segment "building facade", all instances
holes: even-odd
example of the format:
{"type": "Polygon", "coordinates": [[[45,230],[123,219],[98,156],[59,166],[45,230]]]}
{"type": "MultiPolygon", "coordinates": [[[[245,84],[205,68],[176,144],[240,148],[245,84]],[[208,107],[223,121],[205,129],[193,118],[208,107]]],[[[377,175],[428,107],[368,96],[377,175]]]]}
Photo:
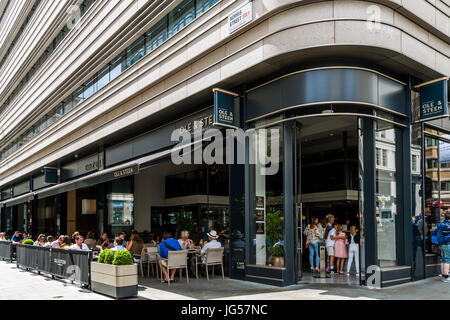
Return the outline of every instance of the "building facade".
{"type": "MultiPolygon", "coordinates": [[[[309,269],[303,231],[311,218],[334,214],[340,224],[357,226],[361,235],[359,284],[369,284],[376,269],[383,287],[439,274],[439,258],[429,236],[450,204],[450,180],[447,151],[450,140],[449,117],[417,122],[417,84],[450,76],[450,3],[446,0],[359,1],[199,0],[150,1],[140,0],[61,0],[0,0],[0,230],[5,231],[28,231],[33,235],[96,231],[114,233],[136,230],[144,234],[187,229],[196,234],[203,216],[223,237],[227,270],[229,277],[285,286],[305,279],[304,271],[309,269]],[[244,163],[198,163],[175,165],[171,158],[172,149],[178,142],[170,138],[175,129],[192,133],[197,125],[227,131],[215,123],[213,87],[236,93],[236,126],[248,133],[269,132],[265,140],[245,139],[244,163]],[[266,165],[249,161],[257,149],[281,156],[266,165]],[[269,165],[278,168],[273,174],[261,174],[269,165]]],[[[204,137],[203,147],[207,148],[208,139],[204,137]]]]}

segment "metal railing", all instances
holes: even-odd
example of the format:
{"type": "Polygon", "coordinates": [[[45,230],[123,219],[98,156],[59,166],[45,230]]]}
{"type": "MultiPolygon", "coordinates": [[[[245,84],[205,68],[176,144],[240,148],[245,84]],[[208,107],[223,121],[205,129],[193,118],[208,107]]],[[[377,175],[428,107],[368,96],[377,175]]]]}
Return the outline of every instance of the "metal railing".
{"type": "Polygon", "coordinates": [[[11,241],[0,241],[0,258],[1,260],[12,261],[13,259],[13,255],[14,249],[13,245],[11,241]]]}
{"type": "Polygon", "coordinates": [[[22,267],[28,270],[33,270],[61,278],[67,279],[90,287],[90,262],[92,261],[93,255],[92,251],[82,251],[53,248],[42,247],[30,245],[16,244],[16,263],[17,267],[22,267]]]}

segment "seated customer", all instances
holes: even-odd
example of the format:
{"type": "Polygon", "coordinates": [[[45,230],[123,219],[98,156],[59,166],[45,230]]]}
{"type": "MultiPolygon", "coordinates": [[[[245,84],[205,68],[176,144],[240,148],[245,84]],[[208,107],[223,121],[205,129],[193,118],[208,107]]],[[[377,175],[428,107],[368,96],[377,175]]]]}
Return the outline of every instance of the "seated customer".
{"type": "Polygon", "coordinates": [[[64,238],[63,243],[60,248],[65,249],[65,248],[69,248],[72,244],[72,243],[68,235],[65,235],[64,238]]]}
{"type": "Polygon", "coordinates": [[[187,231],[182,231],[181,233],[181,237],[178,241],[182,249],[191,249],[194,247],[193,243],[191,239],[189,239],[190,233],[187,231]]]}
{"type": "Polygon", "coordinates": [[[45,243],[45,236],[44,234],[40,234],[38,237],[38,239],[34,242],[34,246],[39,246],[44,247],[45,243]]]}
{"type": "Polygon", "coordinates": [[[59,236],[57,240],[53,242],[52,241],[51,247],[54,248],[61,248],[64,244],[65,237],[66,236],[62,235],[60,236],[59,236]]]}
{"type": "Polygon", "coordinates": [[[89,247],[84,243],[84,237],[80,235],[79,235],[75,237],[75,244],[70,246],[68,249],[80,251],[90,251],[89,247]]]}
{"type": "Polygon", "coordinates": [[[1,232],[0,235],[0,241],[7,241],[5,237],[5,233],[3,232],[1,232]]]}
{"type": "Polygon", "coordinates": [[[105,249],[110,247],[110,241],[109,241],[107,233],[102,233],[101,237],[100,238],[97,243],[97,248],[99,248],[101,250],[105,249]]]}
{"type": "Polygon", "coordinates": [[[114,241],[114,247],[110,250],[115,251],[123,251],[128,250],[123,246],[124,240],[122,238],[118,237],[116,237],[114,241]]]}
{"type": "Polygon", "coordinates": [[[47,235],[46,241],[47,241],[44,245],[44,247],[52,247],[52,244],[54,240],[53,236],[49,235],[48,237],[47,235]]]}
{"type": "Polygon", "coordinates": [[[206,261],[207,250],[210,248],[220,248],[222,247],[221,243],[216,240],[220,237],[216,234],[218,233],[214,230],[213,230],[208,233],[207,232],[208,240],[208,241],[204,243],[203,247],[201,251],[200,255],[202,258],[202,262],[205,263],[206,261]]]}
{"type": "MultiPolygon", "coordinates": [[[[197,261],[202,263],[206,263],[206,258],[208,249],[213,248],[220,248],[222,247],[221,243],[216,240],[219,238],[216,231],[214,230],[213,230],[208,233],[207,232],[208,240],[209,241],[202,242],[203,247],[202,248],[200,254],[200,256],[197,256],[197,261]]],[[[195,263],[196,263],[195,259],[191,259],[191,264],[192,270],[195,270],[195,263]]]]}
{"type": "Polygon", "coordinates": [[[23,239],[23,238],[22,234],[18,231],[15,231],[14,235],[11,237],[11,241],[15,243],[22,243],[23,239]]]}
{"type": "Polygon", "coordinates": [[[134,256],[140,256],[142,252],[142,250],[144,246],[144,242],[138,234],[134,233],[131,236],[129,243],[128,241],[127,250],[134,256]]]}
{"type": "MultiPolygon", "coordinates": [[[[182,250],[180,246],[178,241],[176,239],[172,238],[172,234],[169,232],[163,233],[163,237],[162,241],[159,246],[159,253],[162,258],[167,259],[168,259],[168,252],[171,251],[177,251],[182,250]]],[[[160,260],[159,263],[161,267],[161,269],[165,277],[166,282],[168,282],[169,278],[169,276],[167,270],[167,264],[165,260],[160,260]]],[[[172,269],[170,277],[170,281],[174,281],[174,276],[176,272],[176,269],[172,269]]]]}

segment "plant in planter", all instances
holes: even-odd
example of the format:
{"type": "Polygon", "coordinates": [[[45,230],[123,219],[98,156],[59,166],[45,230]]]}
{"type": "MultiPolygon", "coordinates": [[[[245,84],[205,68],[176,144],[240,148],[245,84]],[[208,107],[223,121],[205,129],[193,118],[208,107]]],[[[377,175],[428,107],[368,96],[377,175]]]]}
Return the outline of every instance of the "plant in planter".
{"type": "Polygon", "coordinates": [[[138,273],[137,264],[134,264],[130,252],[126,251],[116,251],[105,249],[100,254],[97,262],[91,261],[91,282],[92,290],[96,292],[111,296],[117,299],[126,297],[137,296],[138,273]]]}
{"type": "Polygon", "coordinates": [[[33,245],[34,245],[34,241],[31,239],[27,239],[23,241],[22,244],[33,245]]]}
{"type": "Polygon", "coordinates": [[[273,266],[278,267],[284,267],[284,246],[280,245],[273,247],[269,247],[268,250],[269,251],[273,266]]]}
{"type": "Polygon", "coordinates": [[[275,243],[283,241],[284,237],[284,220],[281,214],[281,210],[277,210],[277,211],[266,214],[266,236],[267,234],[266,242],[267,250],[270,255],[268,259],[269,264],[273,264],[275,266],[280,267],[284,267],[284,247],[281,245],[273,246],[275,243]]]}

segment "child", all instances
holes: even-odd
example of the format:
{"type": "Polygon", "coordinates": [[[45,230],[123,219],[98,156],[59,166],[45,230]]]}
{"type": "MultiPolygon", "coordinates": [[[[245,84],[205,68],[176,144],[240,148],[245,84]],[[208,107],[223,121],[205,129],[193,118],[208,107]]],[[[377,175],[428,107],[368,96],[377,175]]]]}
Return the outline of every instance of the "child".
{"type": "Polygon", "coordinates": [[[342,225],[338,225],[337,228],[336,236],[334,237],[335,241],[335,256],[337,260],[337,272],[339,272],[339,274],[344,274],[343,270],[344,264],[344,262],[347,257],[347,250],[346,245],[348,242],[347,237],[344,231],[343,232],[344,229],[342,225]]]}
{"type": "Polygon", "coordinates": [[[335,253],[334,251],[336,231],[337,230],[337,226],[336,224],[332,225],[333,226],[327,225],[327,226],[324,237],[326,240],[326,248],[327,254],[329,258],[329,266],[326,270],[327,272],[334,273],[334,265],[335,253]]]}
{"type": "Polygon", "coordinates": [[[349,258],[347,264],[347,276],[350,272],[351,266],[353,262],[355,259],[356,275],[359,275],[359,249],[360,237],[357,232],[356,226],[352,226],[351,225],[349,234],[347,238],[349,245],[349,258]]]}

